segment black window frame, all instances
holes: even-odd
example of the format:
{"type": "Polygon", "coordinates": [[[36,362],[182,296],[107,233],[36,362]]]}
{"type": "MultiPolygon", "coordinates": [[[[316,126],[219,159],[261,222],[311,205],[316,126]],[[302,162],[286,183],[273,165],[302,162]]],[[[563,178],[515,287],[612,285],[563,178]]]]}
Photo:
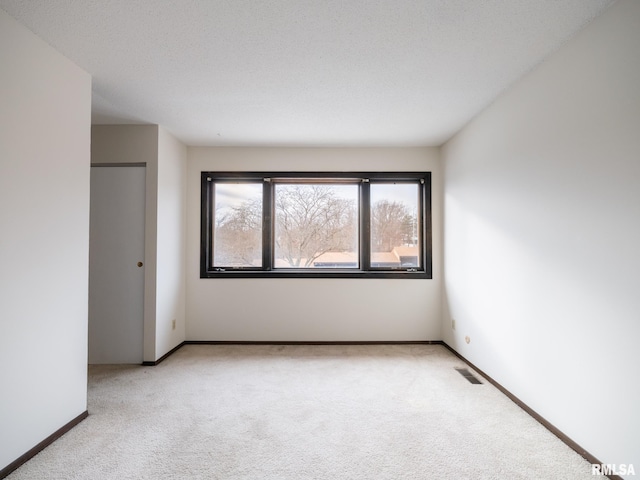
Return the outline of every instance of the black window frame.
{"type": "Polygon", "coordinates": [[[431,172],[223,172],[201,171],[201,215],[200,278],[377,278],[432,279],[432,219],[431,196],[431,172]],[[299,180],[311,183],[334,180],[338,183],[349,181],[359,184],[359,268],[340,269],[336,268],[291,268],[273,268],[274,191],[275,186],[281,178],[283,182],[299,180]],[[370,266],[370,184],[375,183],[393,183],[395,182],[417,183],[420,190],[418,211],[421,220],[420,243],[421,267],[377,268],[370,266]],[[231,183],[243,182],[263,184],[262,249],[262,267],[219,268],[212,265],[213,246],[213,185],[224,182],[231,183]]]}

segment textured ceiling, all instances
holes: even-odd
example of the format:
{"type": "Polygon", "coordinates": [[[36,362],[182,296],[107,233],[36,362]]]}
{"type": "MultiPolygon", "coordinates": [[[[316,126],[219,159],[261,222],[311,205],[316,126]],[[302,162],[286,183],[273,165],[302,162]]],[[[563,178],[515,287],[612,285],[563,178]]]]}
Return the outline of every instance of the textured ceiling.
{"type": "Polygon", "coordinates": [[[189,145],[397,146],[442,144],[507,88],[613,2],[604,0],[117,0],[0,0],[0,7],[91,74],[93,78],[93,123],[150,123],[162,125],[189,145]]]}

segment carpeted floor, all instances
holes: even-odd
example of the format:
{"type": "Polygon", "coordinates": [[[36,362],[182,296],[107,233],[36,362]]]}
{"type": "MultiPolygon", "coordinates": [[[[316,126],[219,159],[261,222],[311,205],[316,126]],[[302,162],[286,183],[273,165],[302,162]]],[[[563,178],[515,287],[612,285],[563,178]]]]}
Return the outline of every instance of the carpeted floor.
{"type": "Polygon", "coordinates": [[[89,380],[89,418],[6,478],[10,480],[131,479],[437,479],[592,479],[590,464],[545,429],[490,384],[472,385],[454,369],[465,365],[440,345],[315,346],[269,346],[187,345],[156,367],[124,366],[91,366],[89,380]]]}

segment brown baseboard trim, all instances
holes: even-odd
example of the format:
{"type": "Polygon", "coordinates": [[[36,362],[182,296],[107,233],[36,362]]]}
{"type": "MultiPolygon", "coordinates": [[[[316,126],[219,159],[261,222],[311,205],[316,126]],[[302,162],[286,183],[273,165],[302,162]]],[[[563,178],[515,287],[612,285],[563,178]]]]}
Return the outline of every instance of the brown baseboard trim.
{"type": "Polygon", "coordinates": [[[168,352],[157,360],[155,361],[143,361],[142,366],[155,366],[159,364],[177,351],[183,346],[184,346],[186,342],[182,342],[168,352]]]}
{"type": "Polygon", "coordinates": [[[440,345],[443,341],[435,341],[426,340],[422,341],[185,341],[184,345],[291,345],[293,346],[298,345],[413,345],[440,345]]]}
{"type": "Polygon", "coordinates": [[[82,421],[88,417],[88,411],[85,411],[59,429],[20,457],[5,467],[0,470],[0,479],[4,478],[17,469],[37,454],[73,428],[82,421]]]}
{"type": "MultiPolygon", "coordinates": [[[[464,362],[499,390],[517,405],[557,437],[591,464],[602,464],[602,462],[588,452],[569,437],[548,421],[532,409],[495,380],[472,363],[446,343],[442,341],[439,343],[449,350],[453,354],[464,362]]],[[[623,480],[621,476],[614,475],[607,476],[612,480],[623,480]]]]}

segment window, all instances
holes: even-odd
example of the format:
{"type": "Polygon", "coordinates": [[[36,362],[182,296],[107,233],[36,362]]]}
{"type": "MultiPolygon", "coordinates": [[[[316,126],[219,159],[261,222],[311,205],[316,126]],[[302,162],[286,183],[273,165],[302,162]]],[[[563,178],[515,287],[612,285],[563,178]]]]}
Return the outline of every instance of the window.
{"type": "Polygon", "coordinates": [[[214,185],[213,208],[214,206],[213,217],[215,221],[213,229],[213,267],[230,267],[237,268],[262,266],[262,185],[257,183],[243,183],[219,183],[214,185]]]}
{"type": "Polygon", "coordinates": [[[201,172],[201,278],[293,277],[418,278],[431,278],[431,238],[430,173],[366,173],[322,172],[318,173],[266,172],[256,173],[234,172],[201,172]]]}

